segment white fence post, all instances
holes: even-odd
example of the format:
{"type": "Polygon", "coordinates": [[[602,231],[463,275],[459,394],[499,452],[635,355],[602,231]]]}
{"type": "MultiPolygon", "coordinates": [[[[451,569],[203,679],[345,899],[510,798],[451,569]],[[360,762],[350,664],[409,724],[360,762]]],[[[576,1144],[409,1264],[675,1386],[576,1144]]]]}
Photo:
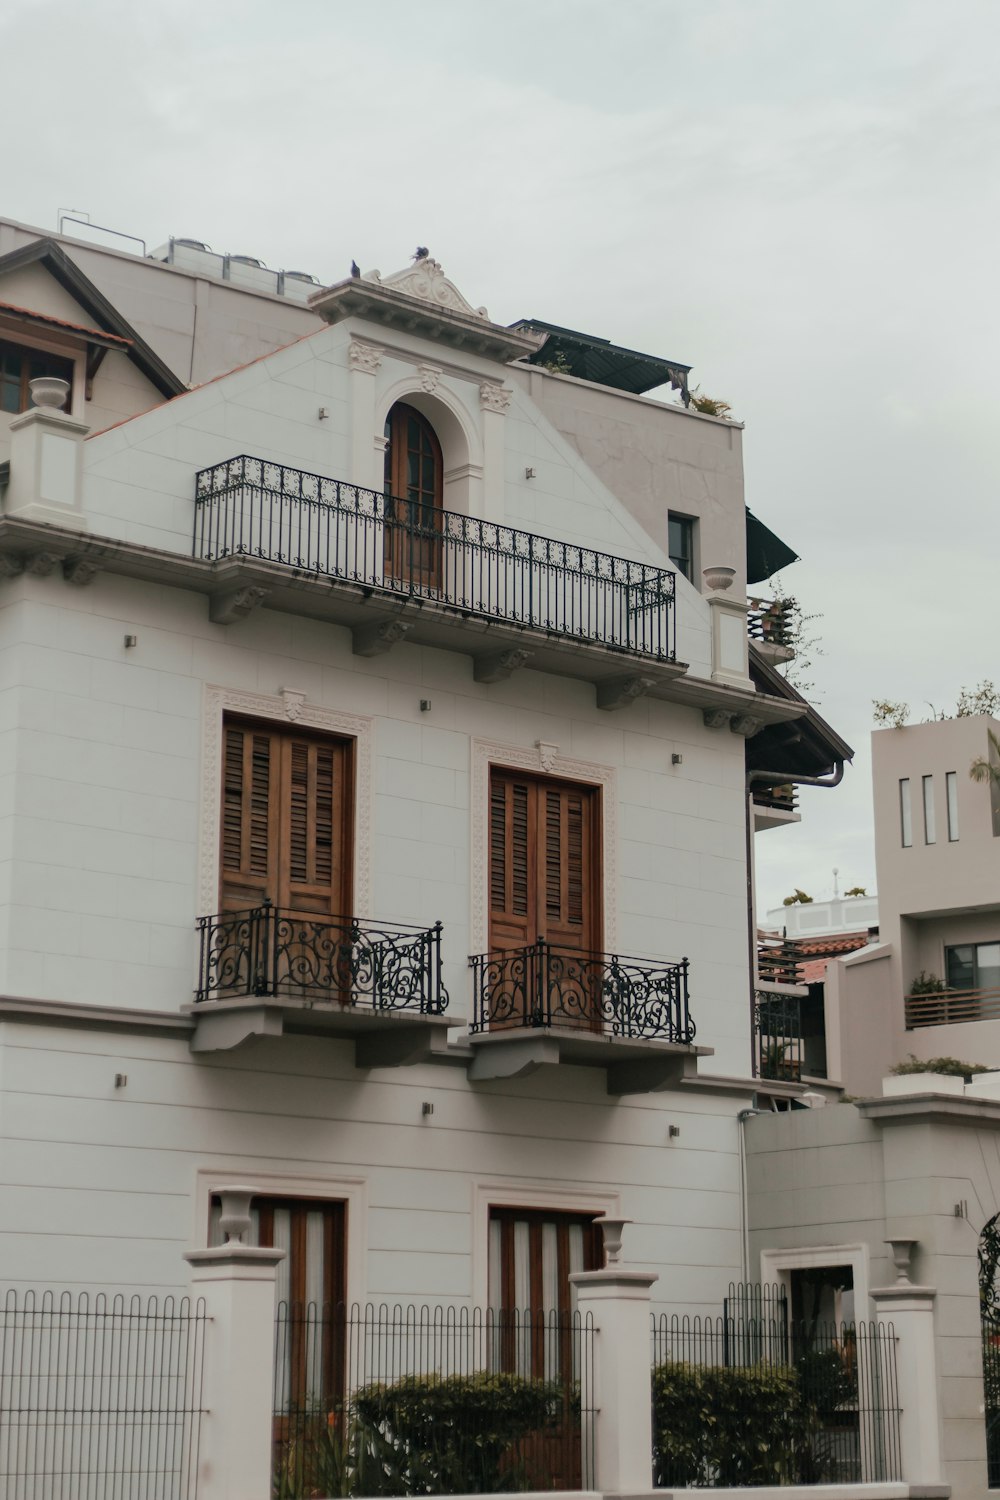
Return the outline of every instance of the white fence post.
{"type": "Polygon", "coordinates": [[[911,1283],[903,1270],[896,1284],[870,1291],[879,1324],[891,1324],[897,1339],[897,1386],[900,1411],[899,1436],[903,1480],[911,1484],[940,1484],[942,1480],[941,1414],[939,1405],[934,1328],[934,1310],[935,1288],[911,1283]]]}
{"type": "Polygon", "coordinates": [[[223,1201],[223,1227],[228,1237],[223,1247],[185,1252],[185,1258],[192,1266],[192,1289],[205,1300],[207,1319],[205,1342],[204,1403],[199,1462],[199,1500],[271,1500],[272,1424],[276,1268],[285,1251],[252,1247],[242,1241],[250,1228],[249,1204],[254,1188],[216,1188],[223,1201]]]}
{"type": "Polygon", "coordinates": [[[574,1273],[569,1278],[575,1290],[581,1322],[591,1313],[595,1329],[593,1361],[583,1359],[582,1409],[593,1412],[595,1474],[583,1476],[584,1485],[607,1494],[642,1494],[652,1491],[651,1359],[650,1354],[650,1289],[658,1274],[625,1269],[617,1263],[621,1221],[599,1221],[605,1229],[608,1266],[604,1270],[574,1273]],[[593,1389],[589,1391],[591,1368],[593,1389]]]}

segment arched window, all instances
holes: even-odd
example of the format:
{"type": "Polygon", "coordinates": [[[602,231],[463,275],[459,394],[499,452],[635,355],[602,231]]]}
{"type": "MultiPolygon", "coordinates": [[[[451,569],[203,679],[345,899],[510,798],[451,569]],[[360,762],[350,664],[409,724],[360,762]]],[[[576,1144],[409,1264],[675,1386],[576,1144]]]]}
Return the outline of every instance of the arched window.
{"type": "Polygon", "coordinates": [[[385,424],[385,565],[388,576],[408,585],[431,589],[439,587],[441,579],[441,550],[443,487],[443,464],[440,444],[428,420],[412,406],[399,402],[390,409],[385,424]]]}

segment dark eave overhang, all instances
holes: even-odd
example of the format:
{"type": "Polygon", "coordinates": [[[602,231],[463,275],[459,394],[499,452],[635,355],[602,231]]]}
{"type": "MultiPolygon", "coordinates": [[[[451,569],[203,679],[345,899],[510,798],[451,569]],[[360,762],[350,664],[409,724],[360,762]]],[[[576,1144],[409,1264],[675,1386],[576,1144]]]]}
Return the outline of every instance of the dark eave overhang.
{"type": "Polygon", "coordinates": [[[526,358],[536,351],[540,343],[538,336],[504,327],[474,313],[470,315],[394,289],[368,278],[349,278],[319,292],[308,300],[310,309],[332,324],[354,316],[390,329],[428,338],[440,344],[504,363],[526,358]]]}
{"type": "Polygon", "coordinates": [[[747,742],[747,771],[794,776],[825,776],[852,759],[854,751],[791,684],[767,663],[751,643],[749,649],[750,677],[759,692],[773,698],[783,698],[803,708],[800,716],[789,722],[767,725],[747,742]]]}
{"type": "Polygon", "coordinates": [[[519,320],[511,326],[514,331],[528,331],[544,336],[544,345],[528,356],[528,363],[545,366],[556,362],[561,373],[633,394],[641,394],[666,384],[687,394],[690,366],[612,344],[607,340],[532,318],[519,320]]]}
{"type": "Polygon", "coordinates": [[[42,238],[0,257],[0,276],[33,264],[41,264],[105,332],[127,341],[129,346],[124,352],[165,398],[169,399],[186,391],[187,386],[141,337],[86,275],[70,258],[58,243],[50,239],[42,238]]]}

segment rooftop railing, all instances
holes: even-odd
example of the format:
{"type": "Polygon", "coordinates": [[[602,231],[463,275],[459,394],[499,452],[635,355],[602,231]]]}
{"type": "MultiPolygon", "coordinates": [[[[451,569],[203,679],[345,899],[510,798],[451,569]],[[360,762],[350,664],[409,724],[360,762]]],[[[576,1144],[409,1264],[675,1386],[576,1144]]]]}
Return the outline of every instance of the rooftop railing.
{"type": "Polygon", "coordinates": [[[198,922],[200,950],[196,1002],[239,997],[282,997],[385,1012],[406,1010],[438,1016],[448,1008],[448,995],[441,978],[441,923],[429,929],[379,924],[354,917],[313,918],[265,904],[250,910],[201,917],[198,922]]]}
{"type": "Polygon", "coordinates": [[[798,972],[802,958],[796,944],[784,938],[758,939],[757,954],[758,978],[765,983],[794,985],[799,983],[798,972]]]}
{"type": "Polygon", "coordinates": [[[792,648],[795,643],[798,621],[798,605],[794,599],[779,599],[771,601],[750,597],[748,615],[748,633],[751,639],[771,645],[792,648]]]}
{"type": "Polygon", "coordinates": [[[674,574],[669,570],[412,501],[242,455],[197,474],[193,555],[210,561],[239,556],[281,564],[395,599],[410,597],[435,601],[468,616],[501,621],[659,661],[675,660],[674,574]]]}
{"type": "Polygon", "coordinates": [[[687,959],[668,963],[563,947],[541,939],[527,946],[473,956],[470,960],[474,973],[474,1015],[470,1031],[477,1033],[513,1028],[564,1029],[593,1032],[604,1036],[655,1039],[686,1045],[692,1043],[696,1030],[689,1013],[687,959]]]}

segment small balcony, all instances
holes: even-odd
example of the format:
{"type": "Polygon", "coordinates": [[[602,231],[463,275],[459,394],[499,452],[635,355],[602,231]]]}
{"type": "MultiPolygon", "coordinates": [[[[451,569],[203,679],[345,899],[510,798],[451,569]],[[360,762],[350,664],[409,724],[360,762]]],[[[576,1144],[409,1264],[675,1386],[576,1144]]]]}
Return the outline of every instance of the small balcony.
{"type": "Polygon", "coordinates": [[[924,1027],[961,1024],[984,1021],[1000,1020],[1000,988],[992,987],[984,989],[966,990],[949,989],[908,995],[905,1001],[905,1024],[907,1030],[924,1027]]]}
{"type": "Polygon", "coordinates": [[[448,995],[442,980],[440,923],[428,929],[343,917],[315,918],[265,903],[250,910],[206,916],[198,920],[199,966],[195,1004],[188,1008],[197,1023],[194,1051],[226,1050],[253,1036],[297,1033],[355,1039],[359,1067],[416,1060],[412,1051],[440,1052],[446,1043],[448,995]]]}
{"type": "Polygon", "coordinates": [[[799,983],[798,973],[801,957],[796,944],[783,938],[759,939],[757,949],[757,969],[759,981],[774,985],[795,985],[799,983]]]}
{"type": "Polygon", "coordinates": [[[792,783],[773,785],[755,783],[752,788],[752,807],[754,832],[760,832],[775,827],[782,827],[802,820],[798,808],[798,788],[792,783]]]}
{"type": "Polygon", "coordinates": [[[766,600],[757,598],[750,598],[747,620],[749,637],[762,656],[773,665],[791,660],[794,656],[799,627],[799,609],[796,601],[789,599],[766,600]]]}
{"type": "Polygon", "coordinates": [[[753,1021],[754,1063],[755,1076],[764,1081],[794,1083],[800,1082],[803,1070],[803,1034],[801,1008],[801,997],[758,989],[754,995],[753,1021]]]}
{"type": "Polygon", "coordinates": [[[608,1067],[609,1093],[631,1092],[653,1087],[652,1074],[678,1078],[686,1074],[685,1056],[693,1059],[701,1049],[694,1048],[695,1027],[689,1013],[688,960],[667,962],[575,949],[541,940],[527,946],[471,956],[474,979],[473,1018],[469,1028],[472,1045],[482,1049],[469,1073],[473,1080],[514,1075],[549,1061],[608,1067]]]}
{"type": "Polygon", "coordinates": [[[201,560],[252,559],[341,584],[396,612],[408,602],[443,609],[454,619],[498,623],[546,638],[559,639],[668,665],[675,664],[675,577],[671,571],[469,516],[397,499],[344,482],[243,456],[197,473],[193,555],[201,560]]]}

